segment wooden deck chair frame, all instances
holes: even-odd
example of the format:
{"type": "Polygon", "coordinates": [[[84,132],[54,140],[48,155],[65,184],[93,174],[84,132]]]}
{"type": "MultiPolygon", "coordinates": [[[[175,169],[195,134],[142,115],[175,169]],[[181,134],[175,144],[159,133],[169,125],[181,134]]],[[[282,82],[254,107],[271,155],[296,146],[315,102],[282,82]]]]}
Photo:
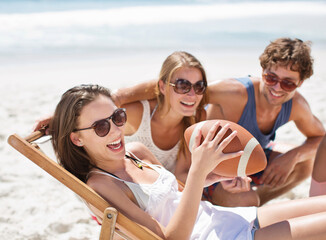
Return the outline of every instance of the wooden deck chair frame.
{"type": "Polygon", "coordinates": [[[25,138],[23,138],[16,134],[9,136],[8,141],[9,144],[29,159],[81,197],[85,201],[93,206],[103,213],[103,219],[99,240],[109,239],[113,239],[115,233],[119,236],[125,239],[144,239],[148,240],[161,239],[160,237],[146,228],[132,221],[114,208],[105,200],[87,185],[65,169],[56,162],[57,161],[52,160],[41,151],[36,144],[31,143],[45,134],[41,131],[37,131],[25,138]]]}

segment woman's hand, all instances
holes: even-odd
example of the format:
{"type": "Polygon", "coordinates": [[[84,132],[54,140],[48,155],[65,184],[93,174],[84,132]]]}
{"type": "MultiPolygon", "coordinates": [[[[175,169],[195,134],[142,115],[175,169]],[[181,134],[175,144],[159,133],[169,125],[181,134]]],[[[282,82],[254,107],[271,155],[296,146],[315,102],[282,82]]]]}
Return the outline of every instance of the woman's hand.
{"type": "Polygon", "coordinates": [[[221,162],[229,159],[241,156],[244,151],[240,151],[231,153],[223,153],[224,148],[233,140],[237,133],[238,132],[234,131],[227,137],[222,141],[221,141],[223,137],[229,128],[229,124],[226,124],[216,135],[216,131],[220,125],[219,121],[212,126],[203,142],[200,145],[200,141],[202,136],[201,129],[195,137],[195,142],[192,149],[192,163],[191,168],[195,168],[195,171],[199,174],[205,174],[205,177],[221,162]]]}

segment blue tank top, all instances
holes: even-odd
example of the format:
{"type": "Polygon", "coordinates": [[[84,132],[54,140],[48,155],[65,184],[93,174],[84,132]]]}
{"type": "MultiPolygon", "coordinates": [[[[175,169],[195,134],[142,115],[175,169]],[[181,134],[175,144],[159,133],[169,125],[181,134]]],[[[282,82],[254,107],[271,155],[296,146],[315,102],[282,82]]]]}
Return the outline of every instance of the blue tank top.
{"type": "Polygon", "coordinates": [[[247,77],[243,78],[236,79],[246,87],[248,95],[248,100],[238,124],[242,126],[246,129],[256,138],[263,148],[266,148],[269,142],[275,139],[275,133],[277,129],[289,121],[289,119],[292,107],[292,99],[282,104],[281,110],[277,117],[276,121],[271,132],[267,134],[263,134],[260,130],[257,123],[256,114],[256,109],[255,96],[254,87],[252,81],[247,77]]]}

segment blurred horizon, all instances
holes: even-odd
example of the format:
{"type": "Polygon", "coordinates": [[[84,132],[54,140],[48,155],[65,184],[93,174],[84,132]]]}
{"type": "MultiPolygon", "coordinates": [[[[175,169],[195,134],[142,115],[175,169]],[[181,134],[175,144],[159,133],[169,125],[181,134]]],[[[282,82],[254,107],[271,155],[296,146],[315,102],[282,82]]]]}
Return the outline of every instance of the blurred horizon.
{"type": "Polygon", "coordinates": [[[264,1],[260,0],[252,1],[198,0],[156,1],[126,1],[54,0],[26,0],[1,0],[0,5],[0,52],[3,57],[17,56],[26,54],[38,56],[43,54],[56,55],[72,55],[82,53],[106,53],[111,52],[115,54],[134,51],[187,50],[201,50],[210,51],[227,49],[262,48],[275,39],[281,37],[299,38],[304,41],[311,40],[314,48],[326,48],[326,42],[326,10],[326,1],[264,1]]]}

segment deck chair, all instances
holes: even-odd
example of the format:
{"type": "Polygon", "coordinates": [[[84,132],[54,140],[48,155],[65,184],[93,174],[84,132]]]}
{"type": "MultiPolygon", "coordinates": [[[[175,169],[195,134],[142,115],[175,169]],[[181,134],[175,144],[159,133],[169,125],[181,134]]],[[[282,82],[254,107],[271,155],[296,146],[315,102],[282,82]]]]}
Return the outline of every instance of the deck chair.
{"type": "Polygon", "coordinates": [[[9,144],[52,176],[69,188],[85,201],[89,205],[93,206],[96,210],[102,214],[102,224],[99,238],[100,240],[109,239],[150,239],[161,239],[160,237],[146,228],[132,221],[114,208],[105,200],[87,185],[50,158],[40,149],[35,140],[39,139],[44,136],[44,131],[36,131],[24,139],[16,134],[9,136],[8,141],[9,144]]]}

